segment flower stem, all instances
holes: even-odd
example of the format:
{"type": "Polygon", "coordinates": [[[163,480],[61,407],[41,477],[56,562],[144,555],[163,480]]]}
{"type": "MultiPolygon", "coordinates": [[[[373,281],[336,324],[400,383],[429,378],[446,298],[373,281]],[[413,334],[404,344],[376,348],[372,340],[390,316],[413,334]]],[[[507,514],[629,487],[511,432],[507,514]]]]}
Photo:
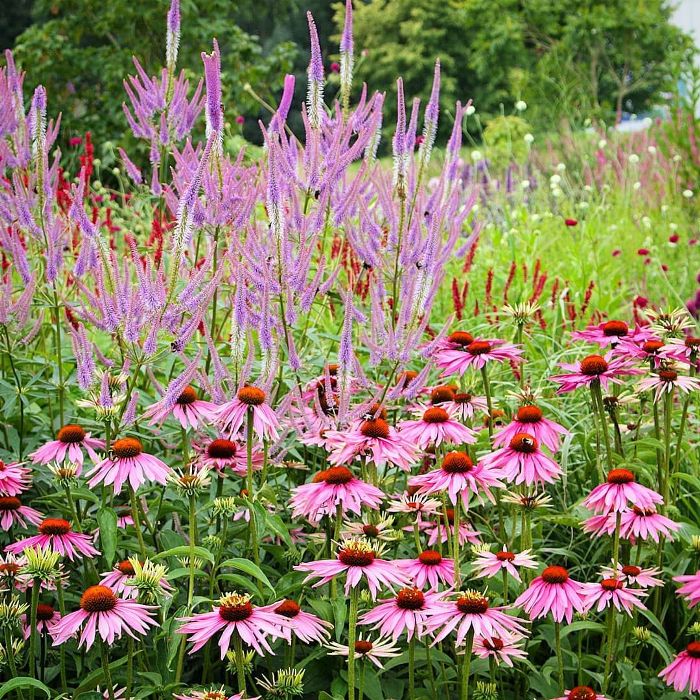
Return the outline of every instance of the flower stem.
{"type": "Polygon", "coordinates": [[[558,666],[558,673],[559,691],[561,695],[564,695],[565,686],[564,679],[564,671],[563,658],[561,646],[561,622],[554,622],[555,632],[555,648],[558,666]]]}
{"type": "MultiPolygon", "coordinates": [[[[31,598],[30,623],[30,637],[28,661],[28,667],[29,673],[32,677],[36,677],[36,652],[37,630],[37,612],[41,581],[37,578],[34,578],[32,587],[31,598]]],[[[34,697],[34,691],[32,687],[30,690],[30,697],[34,697]]]]}
{"type": "Polygon", "coordinates": [[[471,660],[474,635],[473,629],[470,629],[465,640],[464,654],[461,672],[461,685],[460,700],[468,700],[469,694],[469,684],[471,660]]]}
{"type": "Polygon", "coordinates": [[[101,642],[100,646],[103,671],[109,700],[115,700],[114,688],[109,667],[109,662],[107,646],[105,642],[101,642]]]}
{"type": "Polygon", "coordinates": [[[239,693],[245,693],[246,689],[246,682],[245,673],[244,658],[241,639],[238,633],[234,631],[234,650],[237,674],[238,688],[239,693]]]}
{"type": "Polygon", "coordinates": [[[348,682],[348,700],[354,700],[355,696],[355,649],[358,609],[359,591],[356,586],[351,589],[349,609],[348,632],[348,672],[347,676],[348,682]]]}
{"type": "Polygon", "coordinates": [[[140,523],[138,503],[135,490],[130,485],[129,488],[132,515],[142,558],[147,559],[147,554],[140,523]]]}
{"type": "Polygon", "coordinates": [[[409,657],[409,700],[415,700],[415,637],[412,637],[409,643],[409,647],[408,651],[409,657]]]}
{"type": "Polygon", "coordinates": [[[455,504],[454,509],[453,538],[454,573],[455,586],[458,590],[460,588],[461,580],[460,551],[460,545],[459,541],[460,531],[460,521],[461,501],[460,497],[455,504]]]}
{"type": "Polygon", "coordinates": [[[602,688],[602,693],[606,694],[609,686],[614,648],[615,626],[614,608],[610,605],[608,612],[607,643],[608,649],[606,657],[602,688]]]}
{"type": "Polygon", "coordinates": [[[596,380],[590,384],[593,400],[599,417],[600,425],[600,431],[602,432],[606,451],[606,457],[608,470],[612,470],[613,467],[612,452],[606,417],[605,407],[604,406],[600,381],[596,380]]]}
{"type": "MultiPolygon", "coordinates": [[[[11,634],[9,628],[5,627],[5,644],[8,664],[10,671],[10,678],[15,678],[19,677],[15,661],[11,634]]],[[[23,700],[23,695],[22,691],[18,689],[18,696],[20,700],[23,700]]]]}
{"type": "Polygon", "coordinates": [[[260,563],[256,531],[255,514],[253,503],[254,492],[253,469],[252,451],[253,445],[253,407],[247,408],[246,431],[246,457],[247,461],[246,480],[247,497],[249,502],[249,542],[254,563],[259,567],[260,563]]]}

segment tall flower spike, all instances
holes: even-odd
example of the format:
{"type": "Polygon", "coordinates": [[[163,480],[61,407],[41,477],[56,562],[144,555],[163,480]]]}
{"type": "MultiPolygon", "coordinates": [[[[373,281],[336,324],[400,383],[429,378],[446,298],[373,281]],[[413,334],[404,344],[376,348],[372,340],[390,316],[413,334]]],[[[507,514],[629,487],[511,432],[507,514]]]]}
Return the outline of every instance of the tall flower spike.
{"type": "Polygon", "coordinates": [[[311,54],[310,61],[308,68],[308,79],[307,112],[310,125],[316,129],[320,129],[323,106],[324,72],[320,47],[316,26],[311,12],[307,12],[307,16],[310,36],[311,54]]]}
{"type": "Polygon", "coordinates": [[[295,83],[295,76],[291,74],[285,75],[283,91],[277,111],[271,121],[270,129],[271,133],[282,131],[284,127],[294,95],[295,83]]]}
{"type": "Polygon", "coordinates": [[[213,38],[213,50],[211,54],[201,53],[201,57],[204,64],[206,92],[206,134],[208,138],[214,133],[216,134],[215,143],[215,151],[217,158],[223,151],[223,112],[222,99],[220,54],[217,40],[213,38]]]}
{"type": "Polygon", "coordinates": [[[175,67],[177,60],[180,38],[180,4],[179,0],[172,0],[167,17],[166,56],[166,64],[169,74],[174,74],[175,67]]]}
{"type": "Polygon", "coordinates": [[[393,182],[394,186],[401,192],[405,191],[405,181],[407,176],[408,162],[408,151],[406,145],[406,116],[403,83],[402,79],[398,77],[397,84],[397,122],[395,134],[393,140],[394,177],[393,182]]]}
{"type": "Polygon", "coordinates": [[[435,63],[433,84],[430,99],[426,107],[424,121],[423,140],[420,147],[419,159],[422,167],[426,167],[430,159],[437,131],[439,111],[440,73],[440,62],[438,58],[435,63]]]}
{"type": "Polygon", "coordinates": [[[339,48],[341,57],[340,64],[341,96],[341,102],[344,112],[349,109],[350,94],[352,85],[354,62],[353,18],[352,13],[352,0],[346,0],[344,26],[339,48]]]}

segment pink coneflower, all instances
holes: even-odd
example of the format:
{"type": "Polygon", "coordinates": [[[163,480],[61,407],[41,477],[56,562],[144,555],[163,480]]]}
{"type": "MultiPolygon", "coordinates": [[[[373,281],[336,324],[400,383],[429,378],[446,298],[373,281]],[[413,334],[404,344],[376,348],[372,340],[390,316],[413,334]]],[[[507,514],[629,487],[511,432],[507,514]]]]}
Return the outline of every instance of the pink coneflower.
{"type": "Polygon", "coordinates": [[[91,459],[95,463],[101,460],[95,449],[103,450],[105,446],[105,441],[93,437],[77,424],[69,424],[64,426],[58,431],[56,439],[45,444],[29,455],[33,462],[37,463],[46,464],[52,461],[61,462],[67,460],[77,465],[76,475],[80,476],[84,462],[83,447],[91,459]]]}
{"type": "Polygon", "coordinates": [[[232,695],[228,695],[223,688],[217,689],[213,688],[205,691],[189,691],[189,695],[174,695],[173,697],[177,700],[259,700],[259,696],[252,697],[239,693],[232,695]]]}
{"type": "Polygon", "coordinates": [[[609,700],[603,695],[598,693],[592,688],[588,686],[578,686],[570,690],[565,690],[565,695],[555,699],[556,700],[609,700]]]}
{"type": "Polygon", "coordinates": [[[183,624],[177,631],[181,634],[190,635],[188,641],[194,643],[189,653],[194,653],[206,644],[208,640],[220,632],[219,646],[222,660],[229,648],[231,637],[235,632],[246,645],[254,649],[258,654],[273,653],[267,638],[285,638],[285,633],[282,628],[291,626],[287,618],[251,604],[249,596],[233,593],[229,593],[219,598],[219,604],[211,612],[194,615],[188,618],[178,618],[183,624]]]}
{"type": "Polygon", "coordinates": [[[296,601],[288,599],[258,608],[258,610],[266,611],[285,618],[285,627],[281,628],[286,641],[290,642],[292,633],[302,641],[308,644],[315,642],[325,643],[329,634],[328,630],[333,628],[332,624],[312,614],[303,611],[296,601]]]}
{"type": "MultiPolygon", "coordinates": [[[[398,656],[403,652],[399,648],[392,646],[391,640],[379,638],[373,642],[365,639],[358,639],[354,645],[354,655],[356,659],[366,659],[372,662],[377,668],[382,669],[381,659],[386,658],[393,658],[398,656]]],[[[348,646],[333,642],[328,642],[326,645],[329,650],[329,655],[344,656],[348,656],[349,650],[348,646]]]]}
{"type": "Polygon", "coordinates": [[[700,378],[688,376],[679,375],[677,371],[670,367],[662,367],[650,376],[640,380],[637,386],[638,391],[654,390],[654,400],[658,402],[667,394],[671,392],[675,389],[685,393],[692,391],[697,391],[700,387],[700,378]]]}
{"type": "Polygon", "coordinates": [[[355,538],[343,542],[340,546],[336,559],[315,561],[297,565],[293,569],[309,573],[304,582],[305,583],[315,578],[321,579],[312,586],[315,588],[325,584],[341,574],[346,573],[345,591],[346,595],[365,578],[372,599],[376,599],[377,594],[381,586],[403,586],[409,583],[407,575],[393,562],[378,558],[378,553],[366,539],[355,538]]]}
{"type": "Polygon", "coordinates": [[[135,633],[146,634],[149,626],[157,626],[157,622],[151,618],[156,607],[141,604],[134,600],[118,598],[110,588],[97,584],[86,589],[80,600],[80,610],[65,615],[53,628],[54,647],[65,642],[75,634],[84,625],[79,642],[79,647],[85,645],[87,650],[93,645],[97,632],[104,642],[111,645],[123,632],[136,639],[135,633]]]}
{"type": "MultiPolygon", "coordinates": [[[[445,543],[454,539],[454,509],[446,508],[447,519],[446,523],[444,514],[440,513],[437,521],[422,524],[421,527],[425,532],[428,537],[428,545],[432,546],[438,543],[445,543]]],[[[475,545],[481,543],[480,537],[480,533],[472,528],[470,524],[463,519],[460,519],[458,537],[460,546],[466,543],[475,545]]]]}
{"type": "Polygon", "coordinates": [[[425,633],[425,627],[428,617],[440,600],[440,594],[433,592],[423,592],[417,587],[407,587],[399,590],[394,598],[380,601],[378,605],[360,617],[359,624],[366,625],[374,624],[374,629],[379,630],[380,635],[391,636],[394,642],[405,632],[409,641],[415,636],[421,638],[425,633]]]}
{"type": "Polygon", "coordinates": [[[543,417],[542,409],[534,405],[524,405],[519,408],[513,421],[494,435],[493,440],[494,447],[502,447],[509,443],[515,435],[522,433],[531,435],[541,444],[545,445],[550,451],[555,452],[560,448],[561,437],[571,434],[564,427],[557,423],[543,417]]]}
{"type": "Polygon", "coordinates": [[[599,582],[582,584],[583,588],[583,599],[585,612],[595,608],[598,613],[613,605],[618,612],[625,611],[630,617],[634,608],[646,610],[646,606],[639,599],[647,595],[646,589],[626,588],[624,580],[616,578],[607,578],[599,582]]]}
{"type": "MultiPolygon", "coordinates": [[[[227,467],[240,476],[245,476],[247,472],[247,454],[245,445],[223,438],[217,438],[209,443],[203,451],[199,460],[202,465],[210,469],[216,469],[218,473],[223,473],[227,467]]],[[[256,471],[262,469],[264,458],[263,453],[254,447],[252,451],[252,469],[256,471]]]]}
{"type": "Polygon", "coordinates": [[[522,349],[514,345],[498,339],[472,339],[468,344],[463,344],[467,337],[458,336],[459,332],[452,334],[436,352],[433,357],[436,366],[443,370],[441,377],[457,374],[462,375],[469,368],[480,370],[489,362],[521,362],[522,349]]]}
{"type": "Polygon", "coordinates": [[[278,419],[273,409],[265,403],[267,394],[261,389],[254,386],[244,386],[238,392],[234,399],[220,406],[217,410],[217,418],[223,430],[227,431],[230,437],[238,433],[246,421],[248,413],[252,412],[253,424],[253,430],[260,440],[277,440],[279,436],[278,430],[280,426],[278,419]]]}
{"type": "Polygon", "coordinates": [[[606,482],[594,488],[584,500],[582,505],[596,513],[606,514],[612,512],[620,512],[628,510],[628,503],[641,508],[653,508],[655,504],[660,504],[663,500],[660,494],[640,484],[636,483],[634,474],[625,468],[612,469],[608,474],[606,482]]]}
{"type": "Polygon", "coordinates": [[[26,590],[27,586],[32,583],[31,577],[24,573],[23,570],[27,563],[27,559],[23,554],[18,556],[12,553],[7,553],[4,557],[0,554],[0,589],[4,589],[7,586],[21,590],[26,590]]]}
{"type": "Polygon", "coordinates": [[[313,522],[319,522],[324,515],[335,515],[337,506],[341,506],[342,515],[349,511],[359,515],[362,511],[363,506],[377,510],[384,497],[384,493],[378,488],[355,477],[347,467],[336,466],[315,474],[313,482],[293,488],[290,503],[293,508],[292,517],[304,517],[313,522]]]}
{"type": "Polygon", "coordinates": [[[511,439],[508,446],[501,448],[486,456],[482,459],[482,463],[495,470],[502,470],[502,478],[517,484],[525,484],[529,486],[535,484],[553,483],[561,474],[561,469],[558,464],[539,449],[539,443],[537,439],[528,433],[516,433],[511,439]]]}
{"type": "Polygon", "coordinates": [[[455,505],[460,497],[466,511],[469,507],[469,501],[472,494],[483,504],[482,493],[494,504],[495,499],[489,488],[504,488],[495,471],[479,463],[474,464],[469,456],[464,452],[454,451],[446,454],[441,463],[441,467],[409,479],[409,486],[418,488],[417,493],[427,495],[446,492],[451,503],[455,505]]]}
{"type": "Polygon", "coordinates": [[[679,362],[693,366],[697,366],[698,357],[700,356],[700,337],[687,336],[684,338],[670,338],[667,343],[659,352],[662,357],[669,360],[679,362]]]}
{"type": "MultiPolygon", "coordinates": [[[[644,540],[650,538],[658,544],[660,535],[671,541],[675,539],[673,533],[681,530],[681,525],[658,513],[654,507],[641,508],[634,505],[631,509],[623,512],[621,516],[620,537],[624,539],[630,539],[640,538],[644,540]]],[[[614,516],[613,519],[613,532],[614,530],[614,516]]]]}
{"type": "Polygon", "coordinates": [[[694,641],[687,645],[686,649],[678,654],[674,660],[665,668],[660,672],[659,676],[665,681],[667,685],[672,686],[676,691],[681,692],[686,690],[692,693],[700,692],[700,642],[694,641]]]}
{"type": "Polygon", "coordinates": [[[452,416],[462,421],[466,421],[471,419],[478,413],[489,415],[488,404],[486,397],[474,395],[469,392],[454,392],[454,396],[451,402],[446,402],[445,407],[452,412],[452,416]]]}
{"type": "Polygon", "coordinates": [[[423,449],[431,445],[440,445],[443,441],[455,444],[471,444],[476,442],[476,438],[471,430],[454,419],[446,409],[439,406],[433,406],[424,410],[421,418],[417,420],[409,420],[401,422],[399,426],[403,438],[423,449]]]}
{"type": "Polygon", "coordinates": [[[576,340],[581,340],[599,345],[602,348],[612,345],[614,346],[623,341],[641,341],[645,340],[652,335],[649,330],[637,327],[631,330],[626,322],[617,320],[612,320],[595,325],[588,326],[585,330],[572,332],[571,337],[576,340]]]}
{"type": "Polygon", "coordinates": [[[521,660],[527,657],[527,653],[518,646],[523,638],[519,635],[515,635],[509,634],[502,637],[493,637],[489,639],[479,636],[475,637],[473,645],[473,651],[479,658],[488,659],[492,658],[498,663],[502,663],[511,668],[513,667],[513,660],[521,660]]]}
{"type": "Polygon", "coordinates": [[[443,601],[435,605],[429,616],[427,623],[427,632],[434,633],[440,630],[435,636],[434,643],[438,643],[456,629],[456,637],[455,642],[457,646],[462,645],[470,629],[477,636],[490,640],[495,636],[501,638],[514,634],[524,634],[526,630],[520,618],[507,615],[504,607],[491,607],[488,598],[483,594],[473,590],[458,593],[455,600],[443,601]]]}
{"type": "Polygon", "coordinates": [[[329,462],[335,465],[346,464],[354,460],[356,456],[361,455],[368,461],[372,461],[376,466],[381,467],[388,463],[396,466],[404,471],[408,471],[417,458],[418,451],[414,445],[409,441],[383,418],[379,417],[364,420],[357,426],[345,431],[329,431],[325,434],[327,447],[330,451],[329,462]]]}
{"type": "Polygon", "coordinates": [[[142,443],[136,438],[127,437],[116,440],[112,446],[113,457],[108,457],[97,464],[86,475],[89,479],[88,484],[91,488],[100,483],[113,486],[115,494],[119,494],[126,480],[135,492],[145,481],[154,481],[162,485],[166,485],[169,474],[173,471],[163,462],[154,456],[144,452],[142,443]]]}
{"type": "Polygon", "coordinates": [[[414,488],[409,491],[402,493],[399,498],[395,498],[389,501],[388,512],[397,513],[415,514],[420,521],[421,515],[430,515],[436,513],[441,507],[441,502],[436,499],[431,499],[424,495],[415,493],[414,488]]]}
{"type": "Polygon", "coordinates": [[[216,416],[217,406],[210,402],[199,399],[196,390],[191,386],[187,386],[176,399],[173,405],[159,401],[146,408],[143,415],[150,420],[149,425],[161,424],[171,415],[178,420],[182,428],[188,428],[197,429],[201,423],[213,420],[216,416]]]}
{"type": "Polygon", "coordinates": [[[397,536],[396,532],[393,528],[393,518],[389,518],[373,522],[344,522],[342,530],[342,536],[348,538],[359,536],[360,537],[365,537],[370,540],[391,541],[396,540],[397,536]]]}
{"type": "Polygon", "coordinates": [[[417,588],[422,589],[428,584],[431,589],[437,589],[441,582],[450,588],[454,582],[454,560],[443,557],[437,550],[423,550],[416,559],[396,560],[396,564],[409,576],[417,588]]]}
{"type": "Polygon", "coordinates": [[[30,470],[17,463],[8,464],[0,460],[0,496],[17,496],[29,488],[31,481],[30,470]]]}
{"type": "Polygon", "coordinates": [[[654,367],[658,367],[663,358],[664,342],[657,337],[652,337],[645,340],[636,342],[628,340],[623,340],[614,350],[615,355],[629,359],[640,360],[647,362],[652,362],[654,367]]]}
{"type": "MultiPolygon", "coordinates": [[[[111,571],[101,574],[101,579],[100,584],[107,587],[126,598],[131,598],[136,599],[138,596],[138,589],[128,584],[127,581],[134,578],[135,573],[134,566],[130,560],[126,559],[117,563],[111,571]]],[[[172,591],[173,587],[165,578],[161,578],[159,584],[164,591],[172,591]]]]}
{"type": "Polygon", "coordinates": [[[0,496],[0,528],[6,531],[15,525],[26,529],[28,522],[36,526],[41,522],[44,517],[40,512],[30,507],[23,505],[20,499],[15,496],[0,496]]]}
{"type": "Polygon", "coordinates": [[[621,376],[641,374],[643,370],[632,368],[626,358],[615,358],[609,352],[605,357],[598,355],[590,355],[575,364],[563,363],[559,366],[568,371],[563,374],[550,377],[550,380],[561,384],[556,393],[565,393],[573,391],[582,386],[588,386],[598,381],[603,389],[607,390],[610,384],[622,384],[621,376]]]}
{"type": "Polygon", "coordinates": [[[583,612],[584,608],[583,594],[584,590],[583,584],[571,579],[567,570],[560,566],[549,566],[543,570],[540,576],[536,577],[529,586],[513,603],[514,607],[521,607],[533,620],[551,614],[556,622],[561,622],[564,618],[571,624],[574,611],[583,612]]]}
{"type": "Polygon", "coordinates": [[[673,577],[673,581],[684,584],[676,591],[676,595],[685,598],[690,608],[693,607],[700,601],[700,570],[692,575],[684,575],[673,577]]]}
{"type": "Polygon", "coordinates": [[[487,551],[479,551],[475,560],[472,564],[476,578],[485,577],[492,577],[499,574],[504,570],[519,582],[522,581],[517,569],[521,567],[532,569],[537,567],[537,563],[530,555],[530,550],[525,550],[519,553],[515,553],[508,551],[505,545],[501,551],[494,553],[487,551]]]}
{"type": "MultiPolygon", "coordinates": [[[[39,602],[37,608],[37,622],[36,629],[39,634],[47,634],[53,636],[54,629],[56,625],[62,618],[61,614],[48,604],[39,602]]],[[[27,639],[31,636],[30,615],[23,615],[23,630],[24,638],[27,639]]]]}
{"type": "Polygon", "coordinates": [[[38,527],[40,534],[12,543],[6,547],[5,551],[17,554],[30,547],[37,546],[44,550],[49,549],[58,552],[62,555],[68,557],[71,561],[76,557],[84,556],[89,557],[99,555],[99,551],[94,548],[90,542],[90,537],[84,534],[73,532],[68,521],[56,518],[45,518],[38,527]]]}
{"type": "Polygon", "coordinates": [[[662,572],[658,569],[654,568],[645,569],[631,564],[625,565],[618,561],[616,572],[610,567],[603,567],[600,575],[604,578],[615,578],[620,579],[629,584],[634,584],[642,588],[651,588],[665,585],[663,581],[656,577],[662,572]]]}

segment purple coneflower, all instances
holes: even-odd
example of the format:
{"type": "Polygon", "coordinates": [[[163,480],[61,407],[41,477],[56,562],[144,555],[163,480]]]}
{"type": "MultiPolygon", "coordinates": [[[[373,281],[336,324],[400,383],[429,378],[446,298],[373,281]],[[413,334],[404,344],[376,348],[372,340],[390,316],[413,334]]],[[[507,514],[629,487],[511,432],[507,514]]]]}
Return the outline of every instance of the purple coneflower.
{"type": "Polygon", "coordinates": [[[187,386],[176,399],[174,404],[157,402],[146,408],[142,416],[150,418],[149,425],[160,424],[171,415],[176,418],[182,427],[196,429],[203,423],[213,420],[216,416],[217,408],[215,404],[199,399],[196,390],[191,386],[187,386]]]}
{"type": "Polygon", "coordinates": [[[561,469],[558,464],[539,449],[539,443],[537,439],[528,433],[517,433],[511,439],[508,445],[493,452],[482,459],[482,463],[495,470],[501,470],[503,478],[518,485],[523,483],[527,485],[553,483],[561,474],[561,469]]]}
{"type": "Polygon", "coordinates": [[[71,531],[71,524],[66,520],[55,518],[46,518],[39,524],[39,534],[13,543],[6,547],[5,551],[17,554],[30,547],[36,546],[44,550],[51,549],[72,560],[76,557],[85,556],[90,558],[100,553],[92,546],[89,535],[71,531]]]}
{"type": "Polygon", "coordinates": [[[476,442],[476,438],[471,430],[454,419],[446,409],[440,406],[431,406],[424,410],[420,419],[403,421],[399,426],[403,438],[407,441],[414,444],[423,449],[431,445],[439,445],[444,442],[456,444],[472,444],[476,442]]]}
{"type": "Polygon", "coordinates": [[[562,566],[549,566],[543,570],[540,576],[536,577],[529,586],[513,603],[514,607],[521,607],[533,620],[551,613],[555,622],[559,623],[566,618],[567,622],[571,623],[574,611],[584,612],[584,588],[582,584],[570,578],[568,571],[562,566]]]}
{"type": "Polygon", "coordinates": [[[0,529],[6,531],[15,526],[27,529],[27,522],[38,526],[44,517],[40,512],[28,506],[23,505],[20,499],[15,496],[0,496],[0,529]]]}
{"type": "Polygon", "coordinates": [[[624,579],[612,578],[607,578],[599,582],[584,583],[582,596],[585,611],[595,608],[598,613],[612,605],[620,612],[625,611],[630,617],[635,608],[646,610],[646,606],[639,599],[647,595],[646,589],[638,589],[626,588],[624,579]]]}
{"type": "Polygon", "coordinates": [[[700,692],[700,642],[694,641],[687,645],[685,650],[679,653],[673,661],[660,672],[659,676],[665,681],[667,685],[672,686],[676,691],[681,692],[686,690],[692,693],[700,692]]]}
{"type": "Polygon", "coordinates": [[[583,505],[594,512],[604,514],[612,512],[618,513],[628,510],[628,502],[639,508],[653,508],[656,504],[660,504],[663,500],[660,494],[640,484],[636,483],[634,474],[625,468],[613,469],[607,474],[607,482],[594,488],[584,500],[583,505]]]}
{"type": "Polygon", "coordinates": [[[93,462],[98,462],[100,458],[95,449],[103,450],[105,446],[105,441],[93,437],[77,424],[68,424],[59,429],[56,439],[45,444],[29,455],[33,462],[37,463],[46,464],[52,461],[61,462],[67,460],[77,465],[76,475],[80,476],[84,460],[83,447],[93,462]]]}
{"type": "Polygon", "coordinates": [[[524,405],[519,408],[513,421],[494,435],[493,442],[494,447],[502,447],[509,443],[515,435],[522,433],[528,434],[535,438],[539,443],[547,447],[550,451],[555,452],[560,448],[562,436],[571,434],[564,427],[553,421],[544,418],[542,410],[538,406],[532,405],[524,405]]]}
{"type": "Polygon", "coordinates": [[[8,464],[0,460],[0,496],[17,496],[29,488],[31,481],[30,470],[17,463],[8,464]]]}
{"type": "Polygon", "coordinates": [[[260,440],[277,440],[279,436],[279,422],[273,409],[265,403],[267,394],[261,389],[254,386],[244,386],[238,392],[235,398],[219,407],[216,413],[223,430],[227,431],[230,437],[237,434],[243,426],[249,413],[252,414],[253,424],[253,430],[260,440]]]}
{"type": "Polygon", "coordinates": [[[422,592],[418,587],[407,587],[399,590],[393,598],[380,601],[378,605],[360,617],[359,624],[368,625],[374,624],[374,628],[383,636],[391,636],[394,642],[405,632],[409,641],[415,636],[421,638],[425,633],[426,621],[440,599],[440,594],[433,592],[422,592]]]}
{"type": "Polygon", "coordinates": [[[443,558],[439,551],[433,550],[424,550],[414,559],[396,560],[396,564],[411,578],[415,587],[422,589],[428,584],[431,589],[437,589],[441,582],[450,588],[454,582],[454,560],[447,558],[443,558]]]}
{"type": "Polygon", "coordinates": [[[283,617],[287,621],[282,629],[286,641],[290,643],[292,633],[302,641],[308,644],[314,642],[325,643],[329,634],[328,630],[333,628],[332,624],[310,613],[304,612],[296,601],[290,599],[286,599],[280,602],[258,608],[258,610],[267,611],[283,617]]]}
{"type": "Polygon", "coordinates": [[[557,393],[565,393],[573,391],[583,386],[588,386],[595,382],[599,382],[602,389],[607,390],[610,384],[619,384],[623,381],[619,378],[625,375],[641,374],[642,370],[631,367],[629,361],[624,358],[614,358],[609,352],[605,357],[598,355],[590,355],[584,358],[579,362],[571,364],[566,362],[559,365],[568,372],[563,374],[550,377],[551,380],[560,384],[557,393]]]}
{"type": "Polygon", "coordinates": [[[673,577],[673,581],[684,584],[676,591],[676,595],[686,598],[689,607],[694,607],[700,600],[700,570],[692,575],[684,575],[673,577]]]}
{"type": "Polygon", "coordinates": [[[537,563],[530,555],[530,550],[525,550],[519,553],[509,552],[504,544],[503,549],[495,553],[488,551],[481,551],[477,553],[477,557],[472,563],[476,578],[487,577],[493,577],[505,571],[520,583],[521,580],[518,569],[521,567],[532,569],[537,567],[537,563]]]}
{"type": "Polygon", "coordinates": [[[473,645],[473,653],[480,658],[487,659],[493,659],[498,663],[502,663],[511,668],[513,667],[513,660],[522,660],[527,656],[527,652],[522,649],[518,646],[523,638],[521,635],[509,634],[502,637],[497,637],[487,638],[479,636],[475,637],[473,645]]]}
{"type": "MultiPolygon", "coordinates": [[[[388,658],[393,658],[399,656],[402,652],[399,648],[392,646],[391,640],[379,638],[373,642],[365,639],[358,639],[354,645],[354,655],[356,659],[366,659],[372,662],[377,668],[382,669],[381,659],[388,658]]],[[[349,651],[348,646],[333,642],[328,642],[327,646],[330,655],[343,656],[348,656],[349,651]]]]}

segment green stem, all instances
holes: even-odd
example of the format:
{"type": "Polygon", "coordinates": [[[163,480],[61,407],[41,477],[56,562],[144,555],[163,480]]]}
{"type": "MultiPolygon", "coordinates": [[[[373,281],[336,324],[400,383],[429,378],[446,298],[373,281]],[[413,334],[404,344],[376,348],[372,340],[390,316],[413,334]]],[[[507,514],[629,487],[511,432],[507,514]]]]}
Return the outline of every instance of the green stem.
{"type": "MultiPolygon", "coordinates": [[[[247,408],[246,429],[246,458],[247,462],[246,481],[247,496],[249,503],[249,540],[253,561],[258,567],[260,566],[259,553],[256,530],[255,515],[253,502],[254,496],[253,465],[252,453],[253,445],[253,407],[247,408]]],[[[262,584],[259,583],[259,588],[262,584]]]]}
{"type": "MultiPolygon", "coordinates": [[[[30,637],[28,661],[28,665],[29,673],[32,677],[36,677],[36,651],[37,629],[37,613],[40,589],[41,582],[38,578],[34,578],[33,581],[31,597],[30,624],[30,637]]],[[[30,688],[30,698],[34,696],[34,689],[30,688]]]]}
{"type": "Polygon", "coordinates": [[[458,591],[462,582],[461,581],[460,542],[459,544],[460,527],[461,498],[458,498],[455,504],[454,509],[453,538],[454,573],[455,586],[458,591]]]}
{"type": "Polygon", "coordinates": [[[408,656],[409,662],[409,700],[415,700],[415,635],[409,642],[408,656]]]}
{"type": "Polygon", "coordinates": [[[234,651],[237,674],[238,688],[239,693],[246,693],[246,681],[245,674],[244,657],[241,639],[237,632],[234,632],[234,651]]]}
{"type": "Polygon", "coordinates": [[[563,697],[565,689],[564,678],[564,671],[563,658],[561,646],[561,636],[560,634],[561,622],[554,622],[555,632],[555,648],[558,666],[558,674],[559,692],[563,697]]]}
{"type": "MultiPolygon", "coordinates": [[[[7,626],[5,629],[5,641],[6,653],[8,664],[10,670],[11,678],[16,678],[20,675],[17,670],[12,643],[12,639],[10,631],[7,626]]],[[[23,700],[23,696],[22,691],[18,689],[18,696],[20,700],[23,700]]]]}
{"type": "Polygon", "coordinates": [[[351,589],[349,609],[348,632],[348,700],[354,700],[355,696],[355,653],[356,633],[358,612],[359,590],[356,586],[351,589]]]}
{"type": "Polygon", "coordinates": [[[468,700],[469,696],[469,687],[470,673],[472,650],[474,637],[474,633],[473,629],[470,629],[465,641],[464,654],[461,672],[461,683],[460,700],[468,700]]]}
{"type": "Polygon", "coordinates": [[[608,649],[606,657],[602,688],[602,693],[606,695],[609,685],[613,659],[615,630],[615,625],[614,608],[610,605],[608,612],[607,639],[607,645],[608,649]]]}
{"type": "Polygon", "coordinates": [[[109,664],[108,651],[106,643],[103,641],[100,645],[102,664],[106,686],[106,689],[108,694],[109,700],[115,700],[114,688],[113,686],[109,664]]]}
{"type": "Polygon", "coordinates": [[[599,380],[595,380],[590,385],[594,403],[599,417],[600,425],[600,429],[603,435],[606,452],[606,457],[608,470],[612,470],[613,466],[612,452],[605,411],[602,395],[601,385],[599,380]]]}
{"type": "MultiPolygon", "coordinates": [[[[60,664],[60,672],[62,692],[67,695],[67,679],[65,659],[65,645],[61,644],[59,648],[60,664]]],[[[65,616],[65,604],[61,577],[60,575],[55,578],[55,583],[59,609],[61,616],[65,616]]]]}
{"type": "Polygon", "coordinates": [[[143,537],[139,515],[139,510],[137,498],[135,490],[130,485],[129,488],[132,516],[134,521],[134,525],[139,545],[141,555],[144,560],[147,558],[147,553],[145,543],[143,537]]]}

